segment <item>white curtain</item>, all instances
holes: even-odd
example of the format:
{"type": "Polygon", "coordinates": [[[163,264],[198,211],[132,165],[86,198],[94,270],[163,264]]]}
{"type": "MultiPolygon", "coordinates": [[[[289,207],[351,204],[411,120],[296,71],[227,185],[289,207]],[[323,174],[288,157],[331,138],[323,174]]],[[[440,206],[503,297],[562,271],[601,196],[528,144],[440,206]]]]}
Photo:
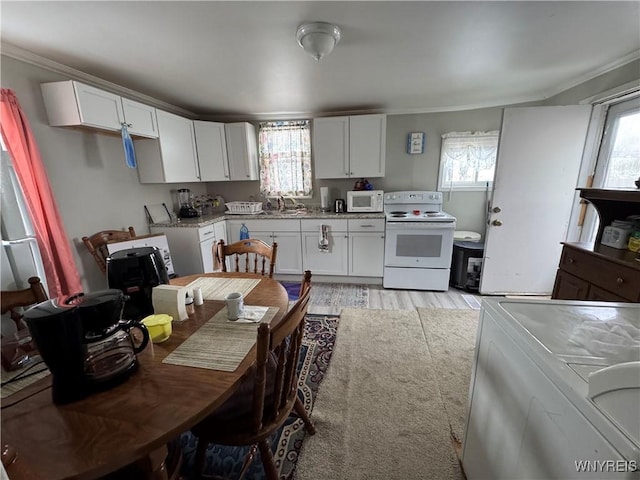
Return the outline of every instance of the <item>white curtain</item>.
{"type": "Polygon", "coordinates": [[[440,188],[448,187],[450,189],[476,187],[484,187],[486,183],[493,181],[499,134],[498,130],[487,132],[451,132],[442,135],[441,158],[441,175],[440,188]]]}
{"type": "Polygon", "coordinates": [[[311,196],[311,163],[310,124],[309,120],[297,121],[264,122],[260,124],[259,137],[259,143],[261,191],[264,196],[311,196]]]}

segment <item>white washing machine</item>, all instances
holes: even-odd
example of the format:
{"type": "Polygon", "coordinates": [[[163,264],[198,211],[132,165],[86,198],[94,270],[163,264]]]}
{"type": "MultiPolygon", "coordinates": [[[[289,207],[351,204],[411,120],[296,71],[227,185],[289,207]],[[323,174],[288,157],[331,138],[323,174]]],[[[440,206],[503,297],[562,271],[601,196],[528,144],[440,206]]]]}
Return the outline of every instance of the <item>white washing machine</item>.
{"type": "Polygon", "coordinates": [[[468,479],[640,479],[640,456],[640,304],[543,300],[517,300],[492,298],[483,300],[470,388],[462,461],[468,479]]]}

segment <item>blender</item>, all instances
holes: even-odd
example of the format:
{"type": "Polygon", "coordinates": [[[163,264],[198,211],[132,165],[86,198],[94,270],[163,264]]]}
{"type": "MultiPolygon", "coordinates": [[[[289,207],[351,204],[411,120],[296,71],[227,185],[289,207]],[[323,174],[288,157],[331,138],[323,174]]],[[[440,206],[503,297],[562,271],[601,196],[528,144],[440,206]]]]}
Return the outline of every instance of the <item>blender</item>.
{"type": "Polygon", "coordinates": [[[178,195],[179,209],[178,218],[194,218],[199,216],[198,211],[193,207],[192,202],[192,195],[190,189],[185,188],[181,189],[178,189],[178,195]]]}

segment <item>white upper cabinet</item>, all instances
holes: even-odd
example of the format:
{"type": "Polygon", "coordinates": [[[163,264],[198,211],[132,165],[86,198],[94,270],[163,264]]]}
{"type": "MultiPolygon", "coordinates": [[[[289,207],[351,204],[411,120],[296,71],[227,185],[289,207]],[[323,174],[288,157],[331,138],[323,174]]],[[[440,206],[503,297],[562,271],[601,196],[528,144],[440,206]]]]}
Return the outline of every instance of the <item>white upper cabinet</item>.
{"type": "Polygon", "coordinates": [[[350,173],[350,177],[383,177],[385,173],[386,139],[386,115],[382,114],[375,114],[371,115],[351,116],[349,128],[350,141],[349,145],[350,173]]]}
{"type": "Polygon", "coordinates": [[[313,120],[313,152],[315,167],[315,174],[316,178],[350,178],[349,165],[349,117],[334,117],[318,118],[313,120]]]}
{"type": "Polygon", "coordinates": [[[223,123],[200,121],[194,121],[194,125],[198,160],[200,169],[200,177],[201,181],[230,181],[230,176],[227,149],[225,135],[225,126],[223,123]]]}
{"type": "Polygon", "coordinates": [[[255,127],[251,124],[247,122],[225,124],[225,132],[227,153],[228,155],[230,180],[259,180],[258,173],[257,141],[255,127]]]}
{"type": "Polygon", "coordinates": [[[162,183],[195,182],[200,181],[200,175],[195,140],[194,126],[193,121],[168,112],[157,110],[157,117],[159,136],[158,140],[148,139],[142,139],[134,141],[138,167],[139,179],[141,183],[162,183]]]}
{"type": "Polygon", "coordinates": [[[316,178],[322,179],[327,178],[379,177],[385,176],[386,137],[386,115],[381,114],[368,115],[318,118],[313,120],[313,152],[316,178]]]}
{"type": "Polygon", "coordinates": [[[154,138],[158,137],[158,131],[156,115],[156,110],[155,108],[133,100],[122,98],[122,104],[125,120],[128,125],[128,132],[132,135],[137,135],[154,138]]]}
{"type": "Polygon", "coordinates": [[[149,137],[158,137],[155,108],[130,100],[94,87],[71,80],[41,84],[41,88],[50,126],[81,126],[115,132],[120,132],[123,121],[130,124],[129,132],[134,135],[149,137]]]}

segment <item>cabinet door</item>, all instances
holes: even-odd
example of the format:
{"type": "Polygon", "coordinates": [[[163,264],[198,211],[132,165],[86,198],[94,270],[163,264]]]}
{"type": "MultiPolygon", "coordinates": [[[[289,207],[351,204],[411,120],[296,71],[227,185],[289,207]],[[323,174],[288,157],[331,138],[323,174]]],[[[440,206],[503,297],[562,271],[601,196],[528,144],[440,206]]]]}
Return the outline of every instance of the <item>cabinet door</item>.
{"type": "Polygon", "coordinates": [[[196,151],[193,121],[170,113],[158,110],[157,113],[161,158],[166,183],[183,182],[196,182],[200,180],[196,151]]]}
{"type": "Polygon", "coordinates": [[[278,250],[277,254],[275,272],[281,274],[301,274],[303,270],[302,267],[302,258],[301,235],[299,232],[274,232],[273,237],[273,242],[277,242],[278,246],[278,250]]]}
{"type": "Polygon", "coordinates": [[[349,129],[350,139],[349,155],[350,161],[350,177],[383,177],[385,173],[386,139],[386,115],[382,114],[351,116],[349,129]]]}
{"type": "Polygon", "coordinates": [[[589,283],[579,278],[558,269],[552,296],[553,299],[570,300],[587,300],[587,293],[589,289],[589,283]]]}
{"type": "Polygon", "coordinates": [[[229,166],[230,180],[258,180],[257,140],[254,125],[245,122],[235,123],[225,124],[225,133],[229,166]]]}
{"type": "Polygon", "coordinates": [[[304,270],[311,270],[314,275],[348,275],[348,238],[346,233],[337,233],[328,235],[329,247],[329,252],[321,252],[318,247],[319,241],[319,233],[303,233],[303,264],[304,270]]]}
{"type": "Polygon", "coordinates": [[[212,237],[200,243],[200,247],[201,265],[202,273],[210,273],[214,272],[214,258],[213,249],[216,243],[216,239],[212,236],[212,237]]]}
{"type": "Polygon", "coordinates": [[[588,293],[586,299],[592,301],[620,302],[629,302],[629,299],[624,298],[607,291],[598,287],[594,285],[590,285],[588,293]]]}
{"type": "Polygon", "coordinates": [[[349,148],[350,143],[349,136],[349,117],[337,117],[317,118],[313,120],[313,136],[312,140],[315,171],[315,175],[317,179],[330,178],[346,178],[350,177],[349,165],[349,148]]]}
{"type": "Polygon", "coordinates": [[[158,132],[155,108],[126,98],[122,98],[122,106],[126,123],[130,125],[128,128],[129,133],[133,135],[137,135],[154,138],[158,138],[158,132]]]}
{"type": "Polygon", "coordinates": [[[90,86],[74,82],[81,122],[84,125],[99,127],[119,131],[124,118],[121,101],[121,97],[90,86]]]}
{"type": "Polygon", "coordinates": [[[379,277],[383,277],[384,239],[384,234],[380,232],[373,233],[349,232],[349,275],[360,276],[379,277]]]}
{"type": "Polygon", "coordinates": [[[224,124],[215,122],[194,121],[194,126],[199,167],[201,181],[229,181],[229,169],[224,124]]]}

